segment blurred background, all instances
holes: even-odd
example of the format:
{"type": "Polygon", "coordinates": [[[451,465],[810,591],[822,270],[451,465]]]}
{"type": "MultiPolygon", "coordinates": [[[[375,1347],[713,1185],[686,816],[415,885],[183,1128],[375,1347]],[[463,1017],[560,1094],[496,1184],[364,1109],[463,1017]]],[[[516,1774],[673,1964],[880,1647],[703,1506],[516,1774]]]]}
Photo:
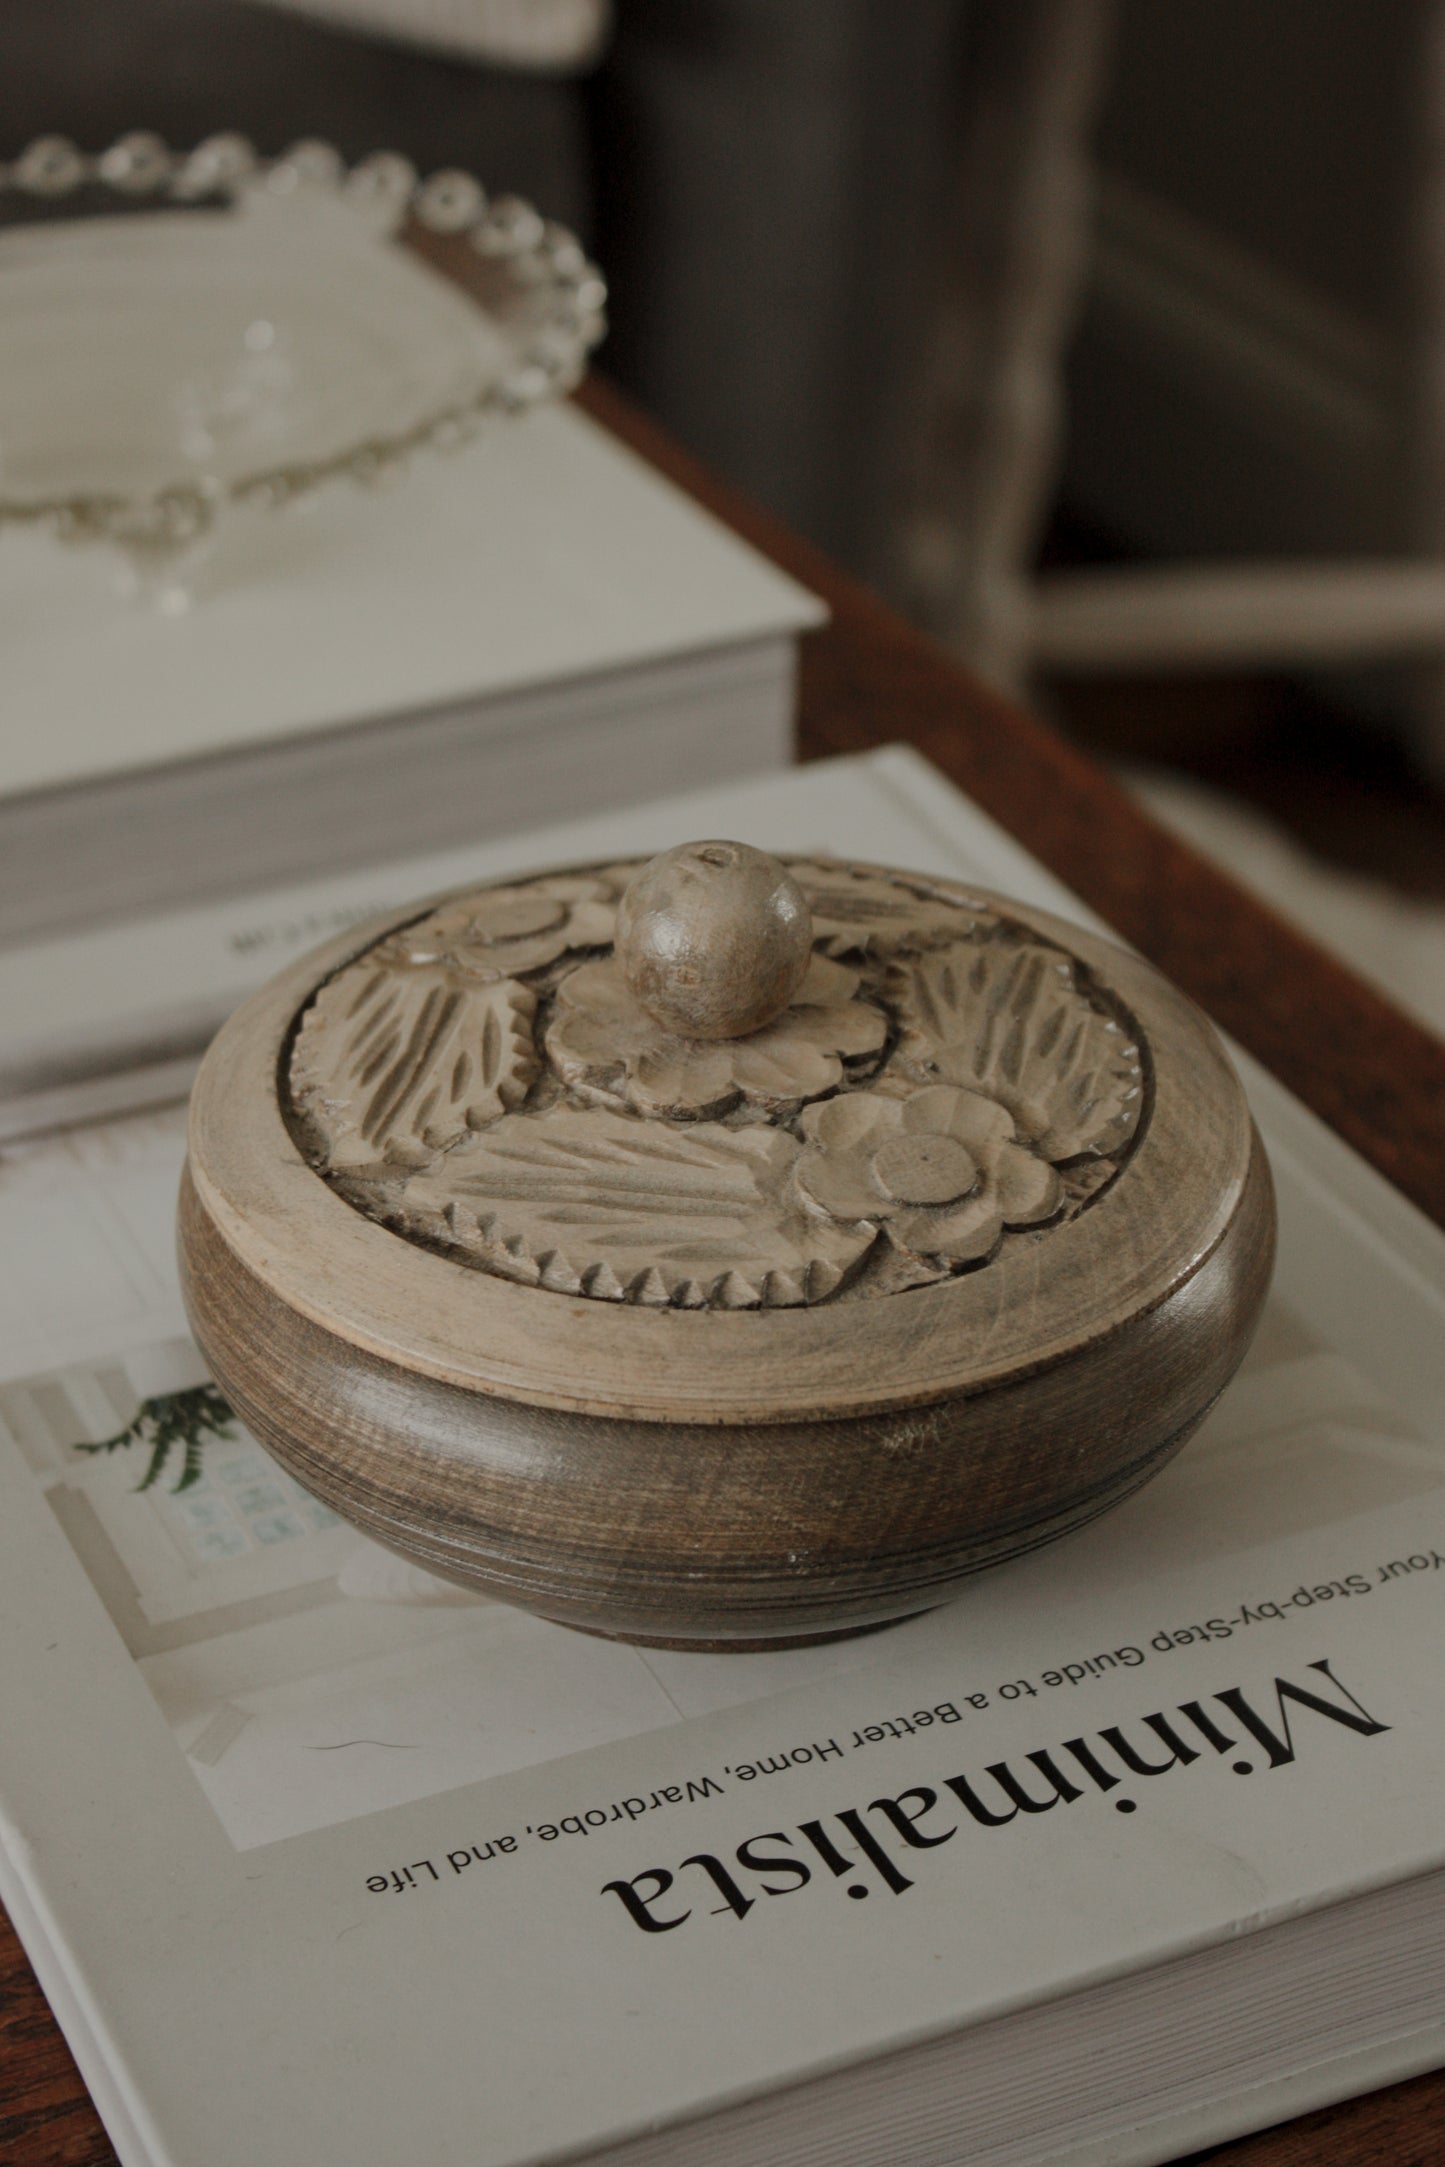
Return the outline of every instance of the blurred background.
{"type": "Polygon", "coordinates": [[[0,156],[55,130],[92,149],[135,127],[182,145],[239,128],[265,153],[320,135],[352,158],[383,147],[523,195],[582,234],[612,282],[611,331],[600,365],[684,442],[970,660],[1113,763],[1156,810],[1445,1032],[1445,5],[1435,0],[742,0],[4,0],[0,8],[0,156]]]}

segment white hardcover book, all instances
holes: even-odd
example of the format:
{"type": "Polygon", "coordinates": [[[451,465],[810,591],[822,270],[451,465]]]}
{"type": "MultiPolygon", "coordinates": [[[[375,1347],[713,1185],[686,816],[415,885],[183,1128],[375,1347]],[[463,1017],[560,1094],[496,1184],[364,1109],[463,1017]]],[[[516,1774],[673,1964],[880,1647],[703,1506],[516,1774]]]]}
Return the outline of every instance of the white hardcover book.
{"type": "Polygon", "coordinates": [[[19,529],[0,538],[0,948],[80,929],[110,917],[230,896],[784,765],[789,756],[796,635],[825,616],[822,605],[571,404],[491,425],[464,451],[420,456],[399,487],[377,494],[337,484],[283,513],[239,512],[223,525],[195,607],[178,618],[116,600],[109,552],[64,550],[48,534],[19,529]]]}
{"type": "MultiPolygon", "coordinates": [[[[172,1110],[17,1146],[0,1191],[0,1884],[127,2167],[512,2166],[596,2155],[620,2167],[906,2162],[1141,2167],[1445,2059],[1445,1453],[1445,1238],[1252,1063],[1240,1062],[1280,1190],[1279,1273],[1255,1349],[1197,1438],[1148,1488],[1083,1533],[978,1577],[948,1606],[877,1635],[810,1649],[734,1657],[621,1647],[445,1587],[367,1544],[285,1478],[209,1390],[179,1307],[170,1230],[184,1129],[172,1110]]],[[[493,869],[650,850],[699,832],[916,866],[1087,916],[1039,866],[912,755],[897,750],[518,838],[486,854],[493,869]]]]}

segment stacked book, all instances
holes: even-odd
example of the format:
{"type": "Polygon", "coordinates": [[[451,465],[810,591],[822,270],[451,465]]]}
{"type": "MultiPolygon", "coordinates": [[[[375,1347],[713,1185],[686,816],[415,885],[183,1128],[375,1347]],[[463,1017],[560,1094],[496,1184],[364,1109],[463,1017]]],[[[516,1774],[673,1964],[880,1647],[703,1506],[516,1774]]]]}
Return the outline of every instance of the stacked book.
{"type": "MultiPolygon", "coordinates": [[[[127,2167],[393,2167],[400,2159],[499,2167],[594,2157],[618,2167],[941,2167],[1145,2167],[1445,2059],[1445,1461],[1445,1240],[1264,1074],[1240,1062],[1280,1191],[1280,1267],[1256,1347],[1195,1440],[1147,1489],[1080,1535],[980,1576],[948,1606],[869,1638],[755,1655],[685,1653],[592,1639],[446,1586],[364,1541],[282,1476],[217,1394],[186,1335],[170,1241],[184,1122],[170,1109],[19,1146],[0,1205],[0,1887],[127,2167]]],[[[1043,870],[913,756],[892,752],[584,820],[473,852],[466,874],[645,853],[698,833],[894,863],[1085,915],[1043,870]]],[[[253,954],[275,962],[301,915],[334,907],[252,905],[253,954]]],[[[396,868],[374,900],[435,885],[436,861],[396,868]]]]}
{"type": "MultiPolygon", "coordinates": [[[[106,553],[63,553],[48,535],[21,531],[0,536],[0,642],[5,656],[4,729],[0,736],[0,962],[8,1025],[0,1070],[0,1102],[86,1081],[108,1060],[85,1001],[68,1010],[57,988],[81,969],[67,943],[110,925],[345,874],[422,851],[469,845],[555,819],[780,766],[789,758],[797,635],[824,615],[821,606],[575,409],[564,404],[491,429],[460,453],[422,458],[398,489],[371,497],[340,486],[292,512],[238,514],[222,533],[195,606],[179,619],[114,599],[106,553]]],[[[176,1057],[175,1003],[158,980],[130,1015],[128,1060],[176,1057]]],[[[181,1028],[188,1047],[226,1012],[214,1005],[181,1028]]]]}

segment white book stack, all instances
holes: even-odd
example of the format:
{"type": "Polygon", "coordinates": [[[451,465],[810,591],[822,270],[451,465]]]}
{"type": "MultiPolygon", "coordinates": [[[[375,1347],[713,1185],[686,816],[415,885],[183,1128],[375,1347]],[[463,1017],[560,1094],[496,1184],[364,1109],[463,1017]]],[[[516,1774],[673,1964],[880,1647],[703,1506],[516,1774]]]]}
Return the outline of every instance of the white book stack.
{"type": "Polygon", "coordinates": [[[285,513],[239,512],[221,534],[194,607],[180,618],[116,600],[108,551],[63,552],[49,535],[20,529],[0,535],[0,951],[110,921],[309,879],[781,765],[789,757],[796,636],[823,608],[571,405],[492,425],[461,453],[420,457],[399,487],[369,496],[339,485],[285,513]]]}
{"type": "MultiPolygon", "coordinates": [[[[977,1577],[953,1603],[872,1637],[753,1656],[626,1648],[451,1589],[380,1551],[314,1505],[208,1395],[178,1299],[171,1226],[184,1136],[179,1108],[18,1147],[0,1201],[0,1887],[127,2167],[524,2167],[595,2155],[619,2167],[1146,2167],[1445,2058],[1445,1456],[1445,1239],[1251,1062],[1240,1064],[1280,1193],[1280,1265],[1256,1347],[1198,1436],[1148,1488],[1077,1536],[977,1577]]],[[[483,854],[489,871],[650,851],[697,833],[909,865],[1085,916],[1055,881],[912,755],[894,751],[509,840],[483,854]]]]}

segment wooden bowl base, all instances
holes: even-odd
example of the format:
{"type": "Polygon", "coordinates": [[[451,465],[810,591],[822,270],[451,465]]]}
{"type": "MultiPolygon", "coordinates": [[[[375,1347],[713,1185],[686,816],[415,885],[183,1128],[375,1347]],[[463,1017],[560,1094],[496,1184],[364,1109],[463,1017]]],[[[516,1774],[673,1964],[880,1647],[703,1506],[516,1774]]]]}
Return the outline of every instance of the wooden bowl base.
{"type": "MultiPolygon", "coordinates": [[[[188,1174],[180,1203],[183,1280],[193,1331],[217,1382],[244,1423],[303,1486],[364,1534],[440,1577],[600,1636],[664,1649],[727,1654],[827,1644],[946,1603],[970,1576],[1083,1526],[1151,1479],[1200,1422],[1244,1355],[1269,1282],[1274,1211],[1267,1165],[1242,1116],[1238,1194],[1199,1262],[1158,1300],[1137,1296],[1137,1313],[1031,1371],[916,1405],[840,1411],[801,1423],[776,1417],[719,1423],[547,1408],[441,1374],[323,1324],[280,1293],[236,1247],[188,1174]]],[[[708,1315],[707,1324],[793,1331],[799,1316],[708,1315]]],[[[647,1314],[657,1336],[700,1320],[647,1314]]],[[[551,1295],[497,1283],[493,1291],[544,1305],[551,1295]]],[[[918,1331],[930,1324],[932,1286],[918,1291],[918,1331]]],[[[933,1321],[930,1346],[951,1347],[947,1315],[933,1321]]],[[[942,1291],[961,1301],[975,1282],[963,1278],[942,1291]]],[[[616,1329],[643,1315],[621,1304],[616,1329]]]]}

